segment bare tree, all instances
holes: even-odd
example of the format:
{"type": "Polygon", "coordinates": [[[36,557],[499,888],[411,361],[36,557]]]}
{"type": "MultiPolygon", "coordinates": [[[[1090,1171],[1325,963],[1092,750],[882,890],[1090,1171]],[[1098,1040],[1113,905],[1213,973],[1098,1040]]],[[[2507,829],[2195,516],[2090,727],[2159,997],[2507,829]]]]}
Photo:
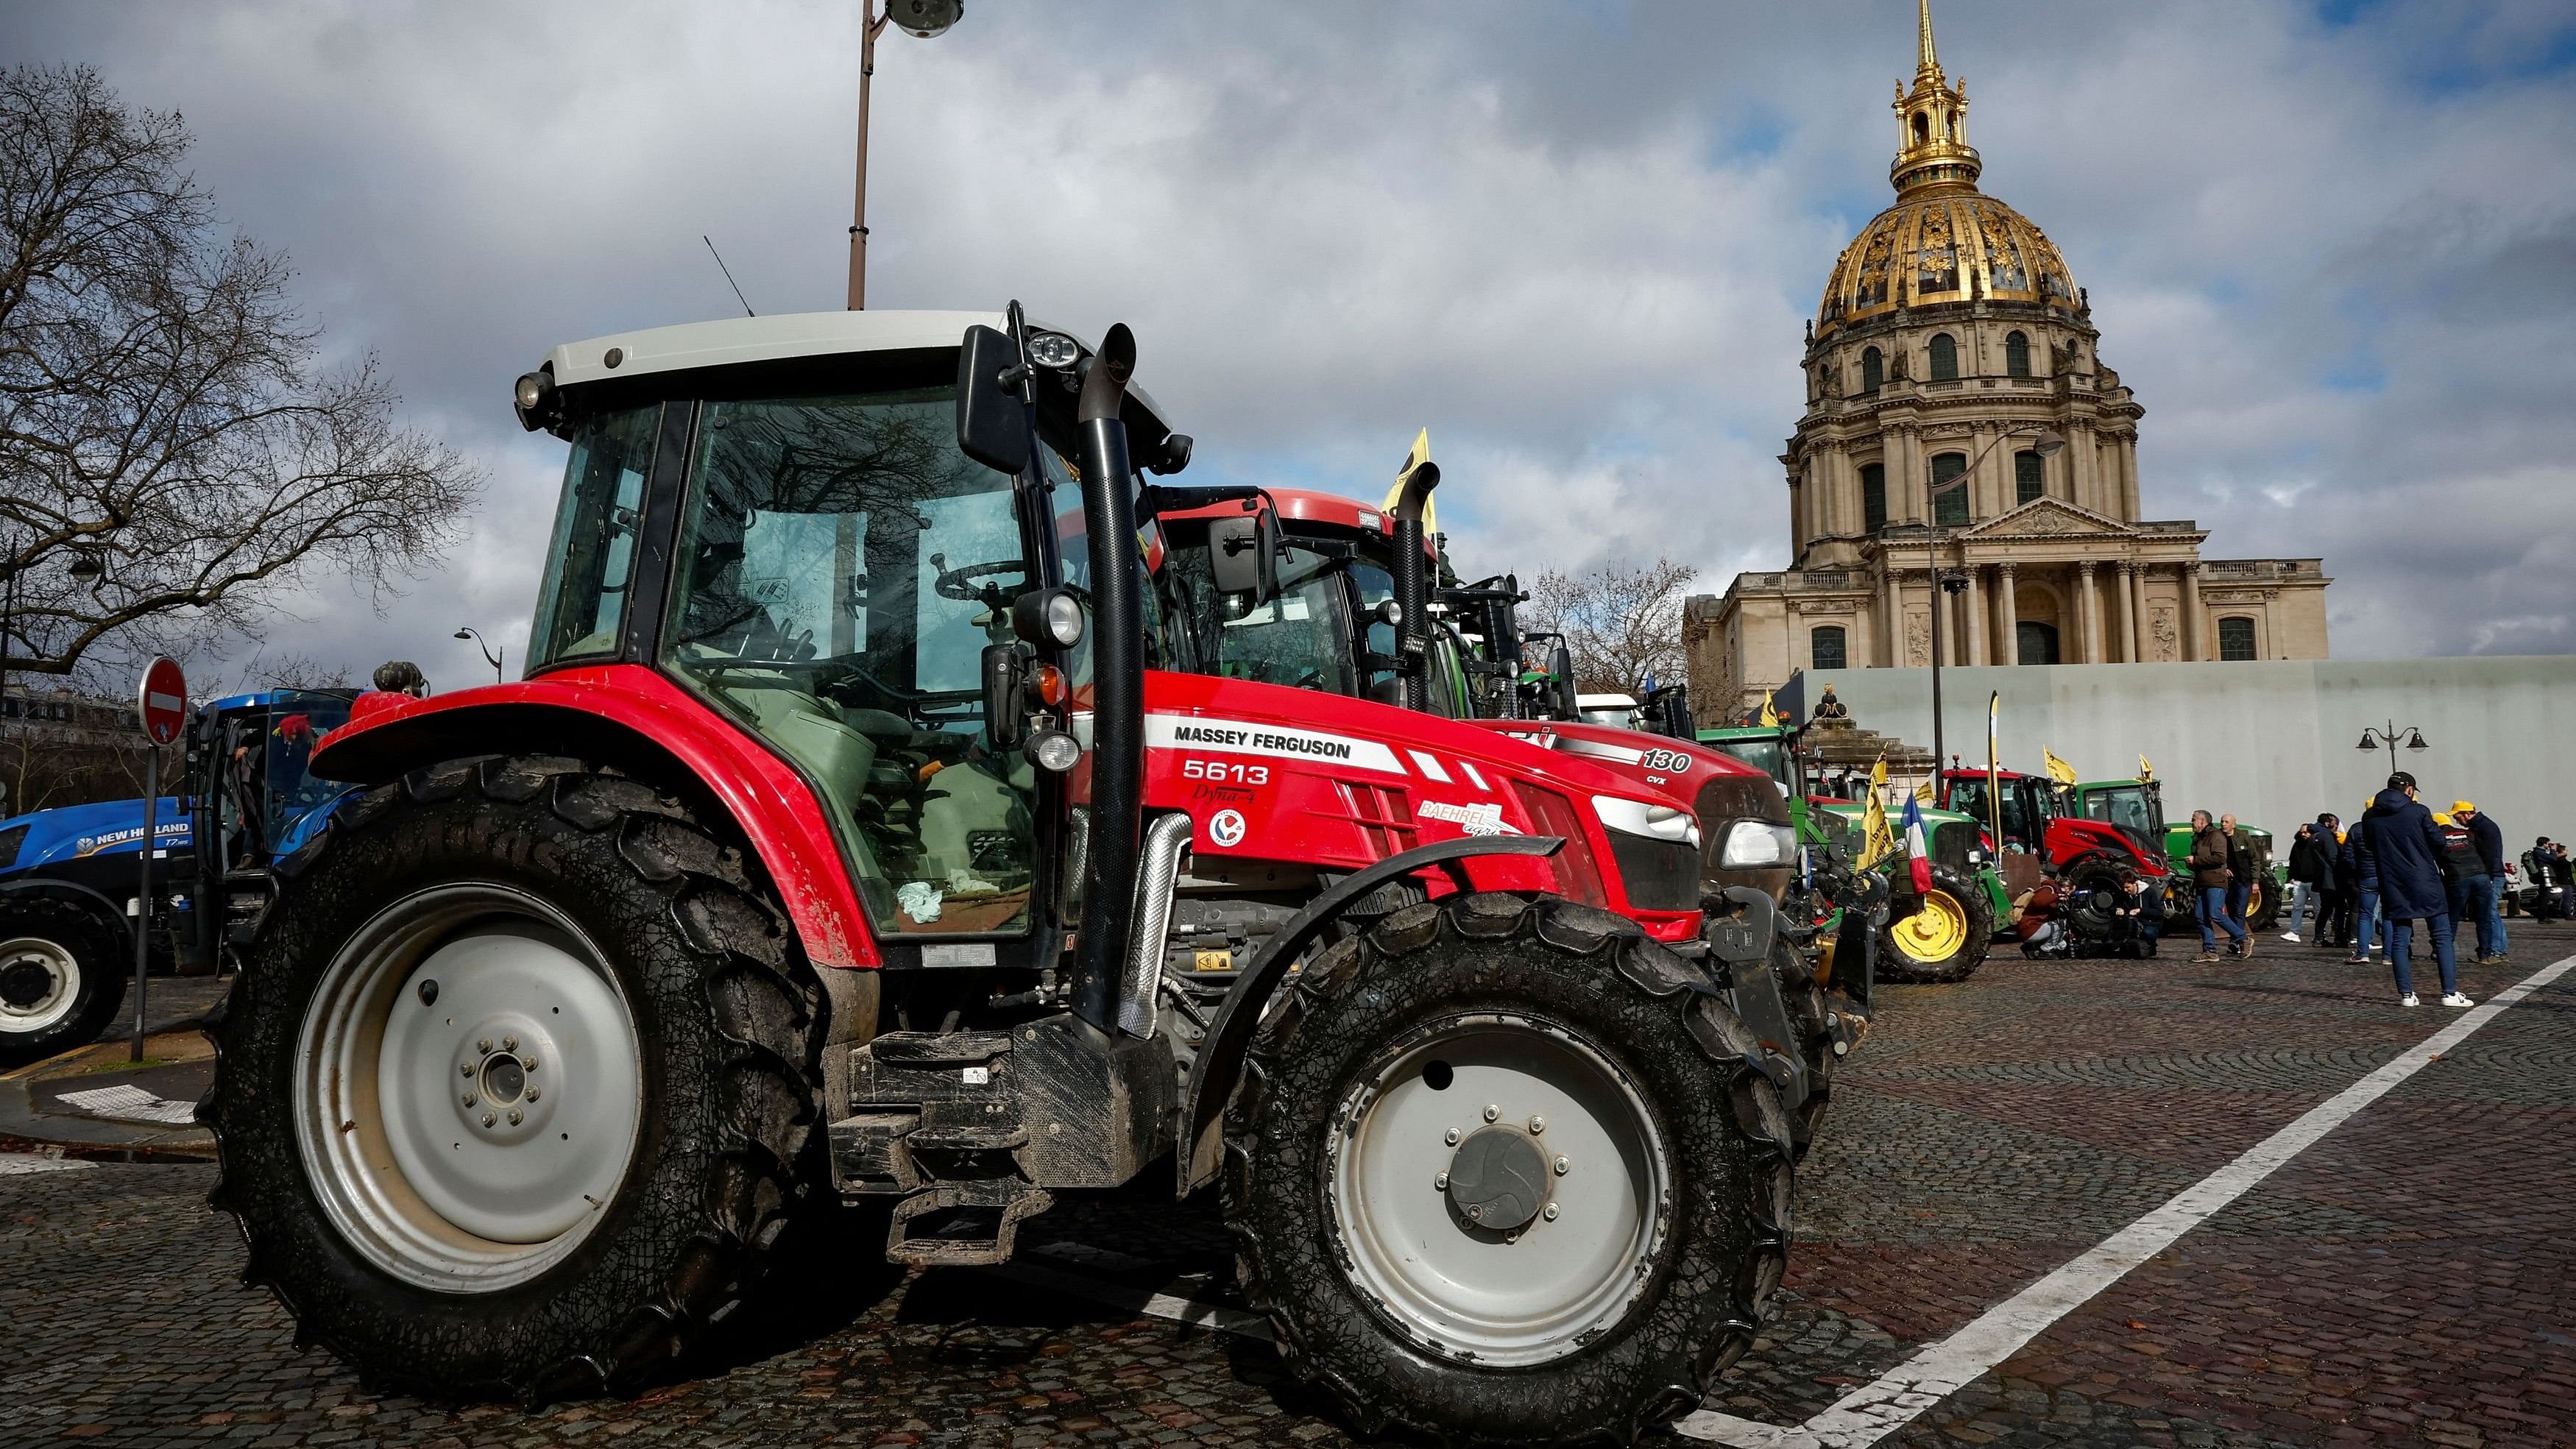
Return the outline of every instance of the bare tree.
{"type": "Polygon", "coordinates": [[[479,473],[440,443],[392,422],[397,399],[371,357],[334,371],[317,365],[317,336],[288,299],[286,260],[223,228],[208,196],[181,167],[191,142],[179,114],[127,108],[90,68],[17,66],[0,76],[0,524],[0,668],[66,676],[91,661],[259,634],[266,605],[295,583],[338,575],[381,596],[443,551],[480,483],[479,473]]]}
{"type": "Polygon", "coordinates": [[[1553,570],[1540,574],[1529,587],[1532,628],[1562,632],[1573,660],[1578,689],[1590,692],[1631,691],[1651,672],[1660,685],[1685,682],[1686,666],[1681,627],[1685,589],[1697,571],[1660,556],[1653,564],[1633,567],[1608,562],[1573,576],[1553,570]]]}

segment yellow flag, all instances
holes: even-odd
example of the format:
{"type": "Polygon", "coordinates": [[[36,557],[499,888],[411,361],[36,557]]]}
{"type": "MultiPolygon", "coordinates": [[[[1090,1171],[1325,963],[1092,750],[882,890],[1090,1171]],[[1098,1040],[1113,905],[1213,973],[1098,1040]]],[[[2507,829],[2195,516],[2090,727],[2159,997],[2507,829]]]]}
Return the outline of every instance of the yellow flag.
{"type": "Polygon", "coordinates": [[[1764,727],[1777,727],[1781,722],[1775,706],[1773,691],[1766,690],[1765,701],[1759,716],[1759,724],[1764,727]]]}
{"type": "Polygon", "coordinates": [[[2044,747],[2043,752],[2046,772],[2051,780],[2056,783],[2070,786],[2077,783],[2077,775],[2073,767],[2055,755],[2044,747]]]}
{"type": "Polygon", "coordinates": [[[1934,795],[1931,783],[1927,781],[1917,785],[1914,790],[1914,796],[1919,803],[1929,805],[1934,802],[1934,795]]]}
{"type": "Polygon", "coordinates": [[[2142,753],[2138,758],[2139,770],[2138,779],[2142,782],[2154,780],[2152,765],[2142,753]]]}
{"type": "MultiPolygon", "coordinates": [[[[1398,472],[1382,507],[1391,513],[1395,506],[1404,483],[1421,464],[1430,461],[1428,431],[1426,427],[1421,430],[1404,463],[1398,472]]],[[[1422,520],[1425,535],[1437,533],[1434,500],[1425,498],[1422,520]]]]}
{"type": "Polygon", "coordinates": [[[1886,764],[1883,756],[1873,764],[1870,778],[1871,786],[1862,821],[1863,846],[1856,867],[1865,870],[1894,853],[1896,848],[1884,807],[1884,787],[1887,782],[1886,764]]]}

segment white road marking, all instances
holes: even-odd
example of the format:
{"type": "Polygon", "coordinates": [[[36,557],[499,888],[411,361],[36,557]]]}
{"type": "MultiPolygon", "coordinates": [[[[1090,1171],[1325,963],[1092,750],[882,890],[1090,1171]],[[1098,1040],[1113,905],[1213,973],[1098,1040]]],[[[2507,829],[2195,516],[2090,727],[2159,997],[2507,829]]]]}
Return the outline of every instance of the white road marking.
{"type": "Polygon", "coordinates": [[[0,1176],[26,1175],[50,1171],[91,1168],[98,1164],[87,1160],[28,1153],[0,1153],[0,1176]]]}
{"type": "Polygon", "coordinates": [[[2533,992],[2576,967],[2576,956],[2560,960],[2497,995],[2281,1129],[2234,1160],[2099,1244],[1801,1425],[1785,1428],[1704,1409],[1675,1423],[1674,1430],[1687,1437],[1749,1449],[1864,1449],[2005,1361],[2038,1334],[2247,1192],[2318,1140],[2533,992]]]}
{"type": "Polygon", "coordinates": [[[132,1084],[118,1084],[114,1086],[60,1094],[59,1100],[94,1115],[132,1121],[147,1121],[183,1126],[194,1125],[195,1103],[171,1101],[132,1084]]]}

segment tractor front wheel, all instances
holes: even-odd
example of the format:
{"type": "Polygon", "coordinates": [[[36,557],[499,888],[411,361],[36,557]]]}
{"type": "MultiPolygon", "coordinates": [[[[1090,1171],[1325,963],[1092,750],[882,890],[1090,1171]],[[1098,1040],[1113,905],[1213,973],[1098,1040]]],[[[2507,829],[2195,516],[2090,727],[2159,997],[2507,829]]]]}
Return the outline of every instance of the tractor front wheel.
{"type": "Polygon", "coordinates": [[[270,1286],[301,1326],[377,1386],[443,1398],[542,1398],[628,1387],[738,1302],[804,1186],[798,1169],[817,1114],[821,1000],[766,893],[681,804],[639,782],[555,759],[498,758],[438,766],[372,792],[344,809],[315,848],[289,862],[215,1035],[221,1053],[210,1115],[223,1160],[214,1202],[241,1220],[251,1279],[270,1286]]]}
{"type": "Polygon", "coordinates": [[[119,968],[116,935],[95,909],[62,899],[23,895],[0,906],[0,1071],[28,1065],[95,1040],[113,1021],[126,996],[129,970],[119,968]]]}
{"type": "Polygon", "coordinates": [[[1692,965],[1663,951],[1621,918],[1560,900],[1484,894],[1407,907],[1314,960],[1264,1021],[1227,1124],[1226,1207],[1248,1296],[1269,1315],[1291,1371],[1325,1387],[1367,1433],[1395,1424],[1457,1444],[1551,1443],[1607,1435],[1624,1443],[1696,1408],[1714,1374],[1746,1349],[1782,1276],[1790,1228],[1790,1122],[1757,1063],[1762,1049],[1692,965]]]}
{"type": "Polygon", "coordinates": [[[1995,929],[1987,896],[1975,879],[1938,862],[1931,867],[1931,886],[1912,915],[1892,916],[1882,930],[1877,972],[1887,980],[1922,984],[1953,983],[1967,979],[1985,960],[1995,929]]]}

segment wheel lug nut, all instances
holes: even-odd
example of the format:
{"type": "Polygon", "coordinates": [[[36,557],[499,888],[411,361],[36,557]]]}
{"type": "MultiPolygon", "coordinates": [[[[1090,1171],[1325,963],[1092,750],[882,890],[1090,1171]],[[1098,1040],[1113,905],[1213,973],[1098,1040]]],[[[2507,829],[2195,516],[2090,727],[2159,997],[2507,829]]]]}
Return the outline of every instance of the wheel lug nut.
{"type": "Polygon", "coordinates": [[[1528,1131],[1534,1135],[1543,1134],[1546,1125],[1544,1117],[1535,1115],[1528,1120],[1528,1131]]]}
{"type": "Polygon", "coordinates": [[[1543,1209],[1543,1217],[1548,1221],[1555,1221],[1559,1215],[1559,1209],[1556,1204],[1550,1203],[1543,1209]]]}
{"type": "Polygon", "coordinates": [[[538,1069],[538,1059],[532,1054],[522,1058],[521,1063],[524,1071],[531,1073],[538,1069]]]}
{"type": "Polygon", "coordinates": [[[540,1093],[536,1088],[532,1087],[525,1092],[525,1100],[532,1102],[538,1100],[540,1093]]]}
{"type": "Polygon", "coordinates": [[[1498,1120],[1500,1113],[1500,1108],[1496,1105],[1487,1105],[1483,1111],[1483,1119],[1488,1123],[1492,1123],[1498,1120]]]}
{"type": "Polygon", "coordinates": [[[475,1067],[473,1063],[460,1063],[460,1074],[469,1078],[474,1075],[475,1067]]]}
{"type": "Polygon", "coordinates": [[[462,1105],[469,1108],[473,1107],[476,1103],[477,1095],[470,1091],[462,1094],[462,1105]]]}
{"type": "Polygon", "coordinates": [[[481,1116],[481,1125],[487,1128],[492,1127],[497,1119],[494,1113],[487,1111],[481,1116]]]}
{"type": "Polygon", "coordinates": [[[1434,1183],[1435,1189],[1445,1191],[1449,1184],[1449,1174],[1443,1171],[1435,1175],[1434,1183]]]}
{"type": "Polygon", "coordinates": [[[524,1121],[524,1113],[519,1108],[511,1108],[507,1115],[509,1123],[514,1126],[519,1125],[524,1121]]]}
{"type": "Polygon", "coordinates": [[[488,1054],[492,1049],[492,1041],[487,1038],[478,1039],[477,1046],[478,1052],[488,1054]]]}
{"type": "Polygon", "coordinates": [[[515,1051],[517,1044],[517,1038],[513,1035],[504,1037],[502,1041],[502,1048],[506,1051],[515,1051]]]}
{"type": "Polygon", "coordinates": [[[1444,1144],[1454,1146],[1462,1139],[1459,1129],[1451,1128],[1444,1133],[1444,1144]]]}
{"type": "Polygon", "coordinates": [[[1566,1175],[1570,1167],[1569,1159],[1563,1156],[1557,1156],[1552,1163],[1554,1174],[1560,1176],[1566,1175]]]}

